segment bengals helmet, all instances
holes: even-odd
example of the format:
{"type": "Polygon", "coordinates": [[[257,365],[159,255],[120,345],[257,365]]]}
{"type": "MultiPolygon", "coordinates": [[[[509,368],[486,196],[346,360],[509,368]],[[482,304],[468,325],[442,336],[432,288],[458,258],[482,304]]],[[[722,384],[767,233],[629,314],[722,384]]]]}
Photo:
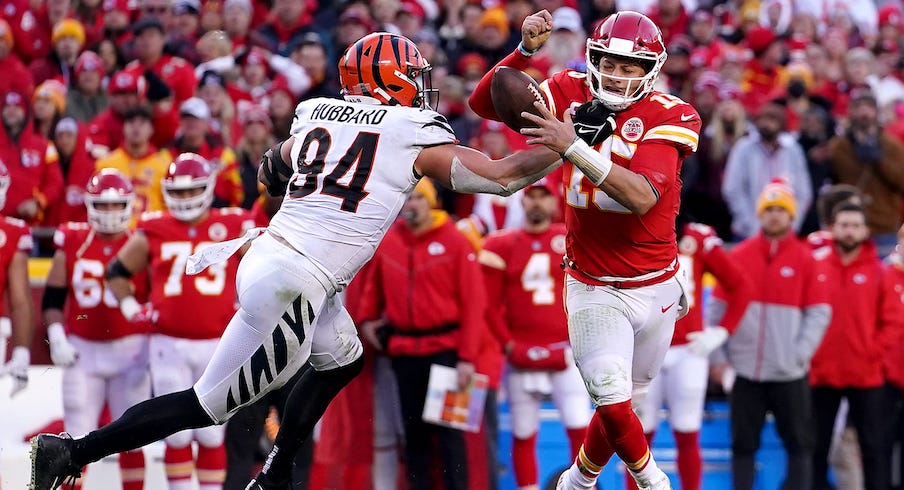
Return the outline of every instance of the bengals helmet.
{"type": "Polygon", "coordinates": [[[438,90],[433,88],[430,73],[432,67],[422,56],[414,43],[403,36],[384,32],[378,32],[367,35],[348,47],[339,62],[339,75],[342,92],[346,99],[353,100],[357,97],[368,97],[377,100],[383,104],[434,109],[438,90]]]}
{"type": "Polygon", "coordinates": [[[633,11],[623,11],[611,15],[596,27],[588,39],[586,46],[586,58],[589,87],[592,94],[604,103],[607,108],[617,111],[622,110],[649,94],[667,57],[666,49],[659,29],[654,22],[644,15],[633,11]],[[603,73],[600,67],[601,60],[607,56],[637,61],[645,68],[645,74],[641,77],[626,77],[603,73]],[[621,94],[604,88],[606,84],[604,79],[628,82],[621,94]]]}
{"type": "Polygon", "coordinates": [[[178,220],[188,222],[196,220],[209,210],[213,202],[216,173],[212,164],[198,154],[192,153],[182,153],[169,165],[167,173],[162,182],[164,201],[170,213],[178,220]],[[189,197],[181,197],[174,191],[183,191],[193,189],[203,189],[200,194],[189,197]]]}
{"type": "Polygon", "coordinates": [[[113,234],[124,232],[129,226],[132,216],[132,211],[135,195],[132,182],[116,169],[106,168],[96,172],[88,182],[84,196],[89,223],[96,232],[113,234]],[[104,204],[122,204],[122,209],[108,209],[102,206],[104,204]]]}
{"type": "Polygon", "coordinates": [[[0,161],[0,209],[5,207],[7,192],[9,190],[11,183],[11,177],[7,167],[5,165],[1,159],[0,161]]]}

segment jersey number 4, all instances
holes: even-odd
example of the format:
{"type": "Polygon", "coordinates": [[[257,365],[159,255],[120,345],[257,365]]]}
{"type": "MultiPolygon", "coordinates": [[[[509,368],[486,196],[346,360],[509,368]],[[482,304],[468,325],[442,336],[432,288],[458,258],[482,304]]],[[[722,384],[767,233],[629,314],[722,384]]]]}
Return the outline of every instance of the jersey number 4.
{"type": "Polygon", "coordinates": [[[318,127],[308,132],[304,139],[297,161],[297,172],[288,185],[288,193],[291,198],[300,199],[312,194],[319,189],[322,194],[334,196],[342,200],[340,210],[352,213],[356,212],[359,204],[369,193],[363,189],[372,171],[379,138],[379,133],[360,132],[330,173],[323,177],[322,182],[320,177],[324,172],[332,143],[332,137],[326,129],[318,127]],[[316,142],[317,146],[313,159],[307,161],[311,145],[316,142]],[[352,177],[346,178],[353,166],[352,177]]]}

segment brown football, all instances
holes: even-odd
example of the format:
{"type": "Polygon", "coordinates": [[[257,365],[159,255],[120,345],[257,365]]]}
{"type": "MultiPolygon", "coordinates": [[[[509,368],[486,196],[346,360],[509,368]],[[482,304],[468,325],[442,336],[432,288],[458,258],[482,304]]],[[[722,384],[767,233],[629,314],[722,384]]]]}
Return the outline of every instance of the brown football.
{"type": "Polygon", "coordinates": [[[521,116],[521,112],[529,112],[540,116],[539,112],[533,105],[534,101],[546,102],[538,84],[533,78],[521,70],[505,66],[495,69],[491,83],[491,97],[495,110],[501,121],[517,132],[523,127],[535,126],[521,116]]]}

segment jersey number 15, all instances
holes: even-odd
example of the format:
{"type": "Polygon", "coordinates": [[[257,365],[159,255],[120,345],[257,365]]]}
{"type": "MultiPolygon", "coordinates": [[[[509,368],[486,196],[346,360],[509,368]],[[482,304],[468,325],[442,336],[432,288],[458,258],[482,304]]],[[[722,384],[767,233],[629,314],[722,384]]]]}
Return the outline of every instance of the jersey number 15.
{"type": "MultiPolygon", "coordinates": [[[[301,199],[314,193],[319,189],[320,193],[341,199],[340,210],[352,213],[356,212],[359,204],[368,194],[364,187],[370,177],[378,144],[379,134],[370,132],[360,132],[329,174],[322,178],[332,145],[332,138],[328,130],[319,127],[307,132],[297,159],[297,171],[288,185],[288,195],[294,199],[301,199]],[[314,142],[317,146],[313,159],[307,162],[309,150],[314,142]],[[354,169],[350,178],[345,178],[354,165],[354,169]]],[[[334,156],[330,161],[336,161],[334,156]]]]}

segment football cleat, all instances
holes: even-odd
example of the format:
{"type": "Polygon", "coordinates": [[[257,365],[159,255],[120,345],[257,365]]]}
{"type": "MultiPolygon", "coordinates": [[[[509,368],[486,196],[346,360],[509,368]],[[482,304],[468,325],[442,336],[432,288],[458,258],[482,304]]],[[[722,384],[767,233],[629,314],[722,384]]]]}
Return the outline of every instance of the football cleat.
{"type": "Polygon", "coordinates": [[[31,461],[31,478],[28,490],[54,490],[68,481],[73,484],[75,480],[81,476],[81,468],[72,462],[71,451],[73,440],[68,434],[64,433],[60,435],[40,434],[32,438],[30,455],[31,461]]]}

